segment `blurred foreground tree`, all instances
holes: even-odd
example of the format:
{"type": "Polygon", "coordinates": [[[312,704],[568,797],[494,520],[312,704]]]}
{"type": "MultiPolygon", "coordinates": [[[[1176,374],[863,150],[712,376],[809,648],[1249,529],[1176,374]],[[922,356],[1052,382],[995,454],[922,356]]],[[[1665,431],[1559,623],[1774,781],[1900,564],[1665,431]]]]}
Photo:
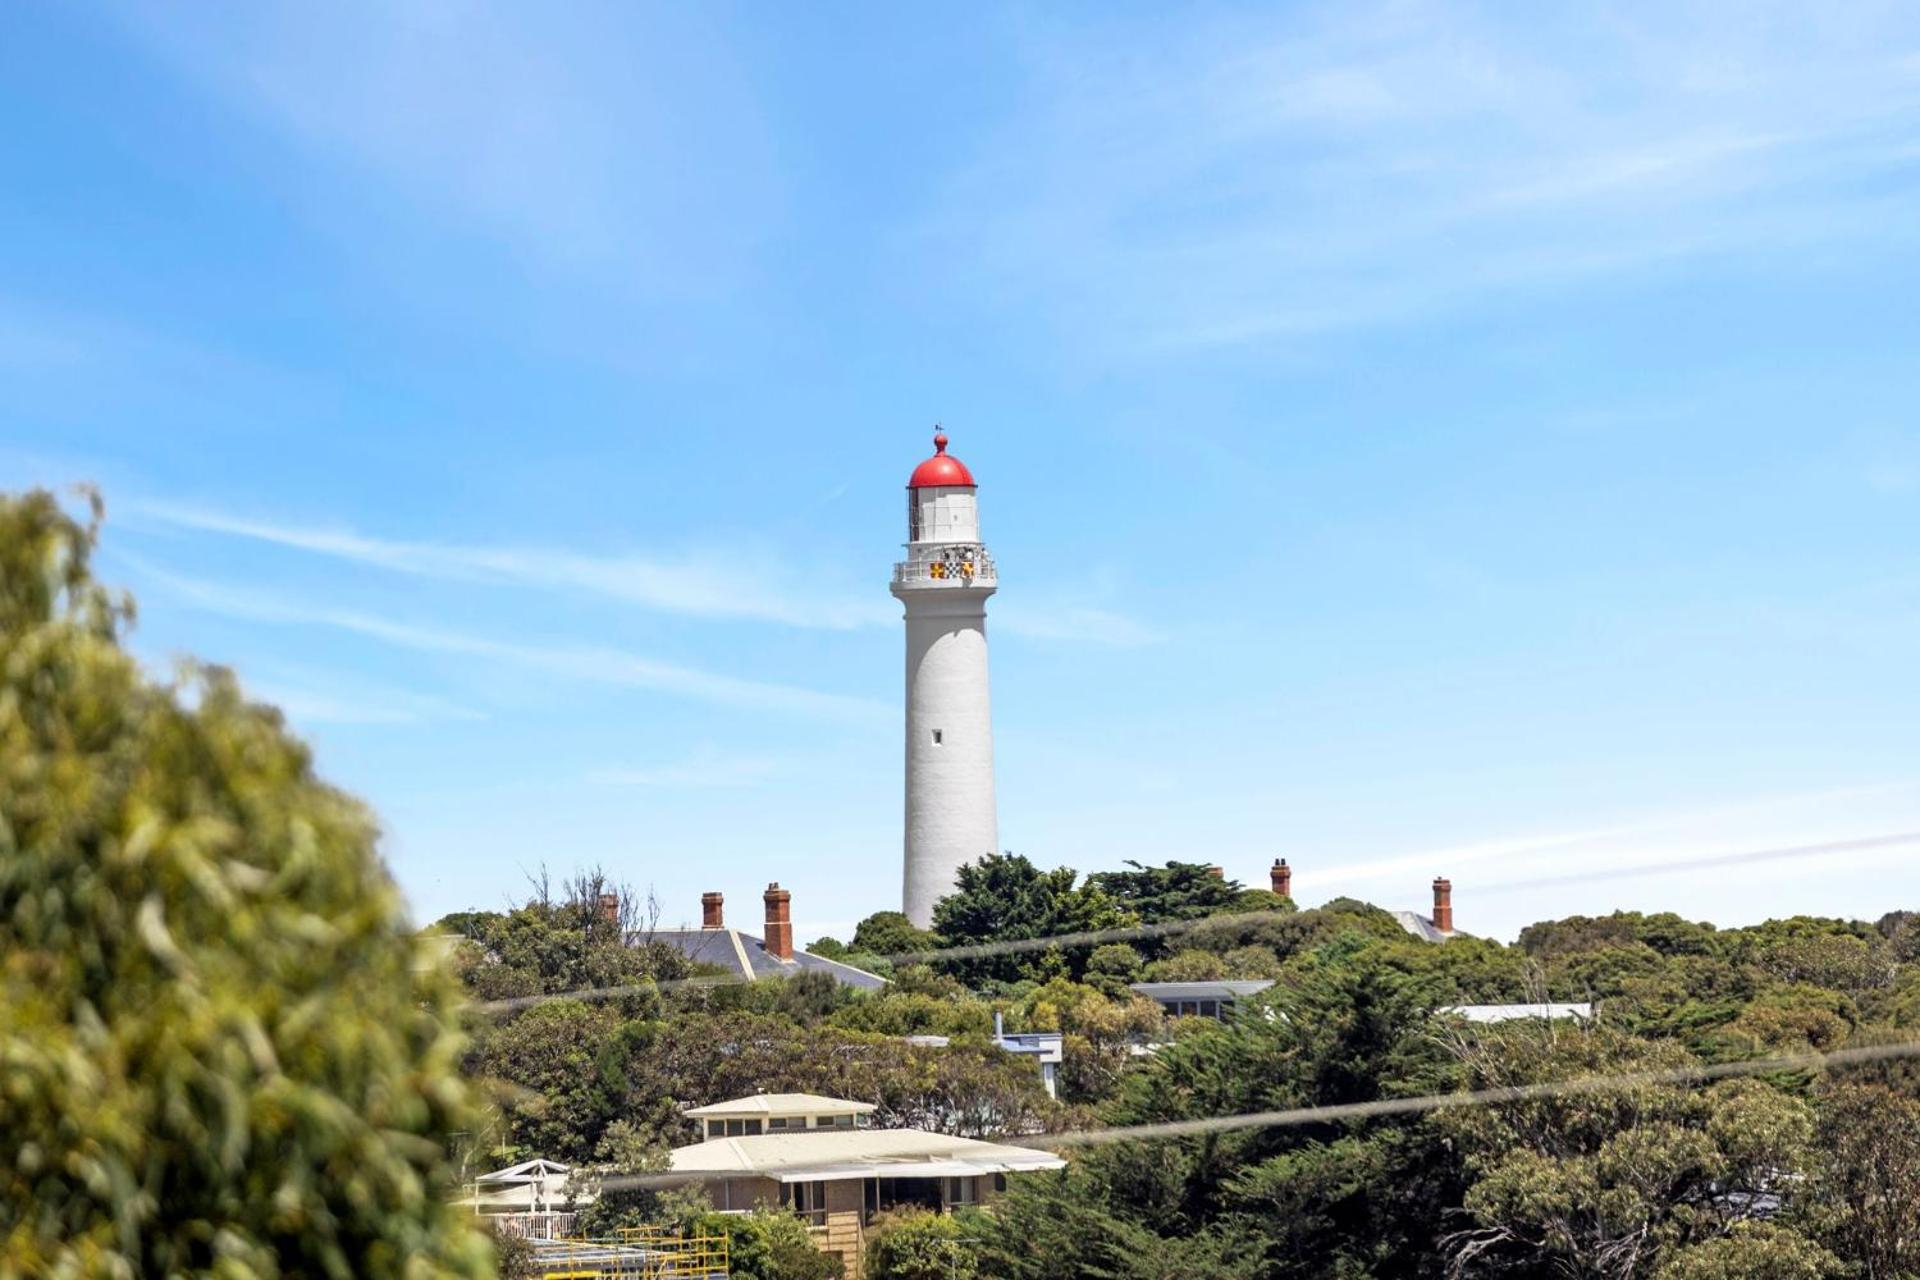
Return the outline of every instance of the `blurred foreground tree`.
{"type": "Polygon", "coordinates": [[[448,1136],[471,1125],[471,1097],[458,1075],[457,984],[424,959],[375,850],[376,825],[360,804],[317,779],[307,750],[286,733],[277,711],[247,702],[228,673],[189,668],[173,688],[149,682],[120,644],[133,609],[95,584],[88,563],[97,525],[79,525],[45,492],[0,501],[0,1098],[0,1274],[85,1276],[366,1277],[492,1274],[492,1249],[471,1214],[449,1206],[448,1136]]]}

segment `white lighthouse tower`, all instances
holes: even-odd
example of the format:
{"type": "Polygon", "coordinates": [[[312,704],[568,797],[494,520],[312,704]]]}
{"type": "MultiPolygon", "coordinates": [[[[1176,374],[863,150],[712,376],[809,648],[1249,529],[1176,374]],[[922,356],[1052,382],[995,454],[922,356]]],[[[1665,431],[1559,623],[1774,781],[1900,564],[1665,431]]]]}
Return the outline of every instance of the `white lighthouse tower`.
{"type": "Polygon", "coordinates": [[[946,452],[946,435],[934,435],[935,454],[918,465],[908,482],[908,557],[894,566],[891,591],[904,605],[906,628],[906,711],[904,877],[903,911],[916,926],[930,926],[935,902],[953,890],[958,866],[998,850],[984,604],[998,586],[994,564],[980,540],[976,486],[966,466],[946,452]]]}

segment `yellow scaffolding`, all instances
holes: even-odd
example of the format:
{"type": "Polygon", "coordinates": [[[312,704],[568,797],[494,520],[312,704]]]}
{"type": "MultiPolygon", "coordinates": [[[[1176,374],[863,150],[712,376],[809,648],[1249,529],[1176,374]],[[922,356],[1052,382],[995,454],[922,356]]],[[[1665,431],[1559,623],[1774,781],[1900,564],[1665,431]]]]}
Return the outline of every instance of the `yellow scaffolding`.
{"type": "Polygon", "coordinates": [[[684,1236],[669,1228],[651,1226],[620,1229],[614,1239],[570,1239],[540,1250],[538,1262],[545,1280],[725,1280],[730,1271],[729,1240],[724,1234],[684,1236]]]}

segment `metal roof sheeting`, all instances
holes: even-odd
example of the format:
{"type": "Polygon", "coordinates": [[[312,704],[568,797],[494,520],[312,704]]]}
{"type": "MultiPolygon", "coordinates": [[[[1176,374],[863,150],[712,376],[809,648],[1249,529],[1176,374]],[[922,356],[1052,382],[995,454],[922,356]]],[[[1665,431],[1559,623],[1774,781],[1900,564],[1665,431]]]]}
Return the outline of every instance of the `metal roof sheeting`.
{"type": "Polygon", "coordinates": [[[1180,1000],[1233,1000],[1262,992],[1273,985],[1273,980],[1213,980],[1185,982],[1147,982],[1131,984],[1130,989],[1157,1001],[1180,1000]]]}
{"type": "Polygon", "coordinates": [[[755,1094],[689,1109],[683,1114],[697,1118],[729,1116],[768,1116],[867,1114],[877,1110],[875,1104],[802,1093],[755,1094]]]}
{"type": "Polygon", "coordinates": [[[1048,1152],[908,1129],[815,1131],[720,1138],[671,1151],[672,1173],[711,1178],[751,1176],[790,1181],[829,1180],[871,1176],[902,1177],[971,1176],[980,1173],[1032,1171],[1063,1168],[1066,1161],[1048,1152]],[[949,1166],[967,1166],[963,1175],[940,1172],[949,1166]]]}
{"type": "Polygon", "coordinates": [[[1590,1019],[1593,1015],[1593,1005],[1587,1002],[1573,1003],[1536,1003],[1463,1005],[1444,1007],[1437,1012],[1455,1015],[1476,1023],[1492,1023],[1528,1019],[1554,1020],[1563,1018],[1590,1019]]]}

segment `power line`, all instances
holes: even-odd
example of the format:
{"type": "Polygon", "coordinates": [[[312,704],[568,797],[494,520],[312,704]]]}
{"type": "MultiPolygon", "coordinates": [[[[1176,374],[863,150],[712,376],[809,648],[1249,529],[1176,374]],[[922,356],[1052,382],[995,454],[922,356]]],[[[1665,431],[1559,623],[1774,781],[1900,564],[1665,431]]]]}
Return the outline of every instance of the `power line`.
{"type": "Polygon", "coordinates": [[[1301,1126],[1364,1118],[1421,1114],[1442,1110],[1572,1096],[1651,1085],[1689,1084],[1735,1077],[1824,1069],[1833,1066],[1886,1061],[1920,1056],[1920,1039],[1830,1051],[1616,1074],[1395,1099],[1387,1099],[1061,1133],[1020,1140],[1018,1144],[1048,1148],[1102,1145],[1119,1142],[1178,1138],[1250,1129],[1301,1126]]]}
{"type": "Polygon", "coordinates": [[[1906,832],[1858,839],[1778,848],[1641,865],[1634,865],[1587,873],[1578,873],[1475,885],[1474,893],[1485,894],[1589,883],[1617,878],[1672,874],[1689,871],[1809,857],[1820,857],[1920,842],[1920,832],[1906,832]]]}
{"type": "MultiPolygon", "coordinates": [[[[1706,1064],[1397,1098],[1063,1132],[1005,1139],[1002,1144],[1042,1149],[1074,1149],[1130,1142],[1165,1140],[1258,1129],[1298,1127],[1380,1117],[1420,1115],[1445,1110],[1594,1094],[1645,1086],[1694,1084],[1729,1078],[1802,1071],[1920,1057],[1920,1038],[1883,1044],[1723,1063],[1706,1064]]],[[[664,1187],[699,1180],[703,1174],[649,1172],[608,1176],[600,1182],[601,1191],[664,1187]]]]}
{"type": "MultiPolygon", "coordinates": [[[[1202,928],[1228,930],[1291,918],[1295,913],[1271,910],[1223,914],[1022,939],[1010,939],[880,957],[892,966],[929,965],[1175,936],[1202,928]]],[[[1774,861],[1817,858],[1920,842],[1920,831],[1882,835],[1608,869],[1604,871],[1476,885],[1474,893],[1496,893],[1774,861]]],[[[476,1013],[506,1012],[561,999],[602,1000],[637,992],[744,985],[754,980],[745,976],[717,975],[643,982],[475,1002],[465,1007],[476,1013]]]]}

